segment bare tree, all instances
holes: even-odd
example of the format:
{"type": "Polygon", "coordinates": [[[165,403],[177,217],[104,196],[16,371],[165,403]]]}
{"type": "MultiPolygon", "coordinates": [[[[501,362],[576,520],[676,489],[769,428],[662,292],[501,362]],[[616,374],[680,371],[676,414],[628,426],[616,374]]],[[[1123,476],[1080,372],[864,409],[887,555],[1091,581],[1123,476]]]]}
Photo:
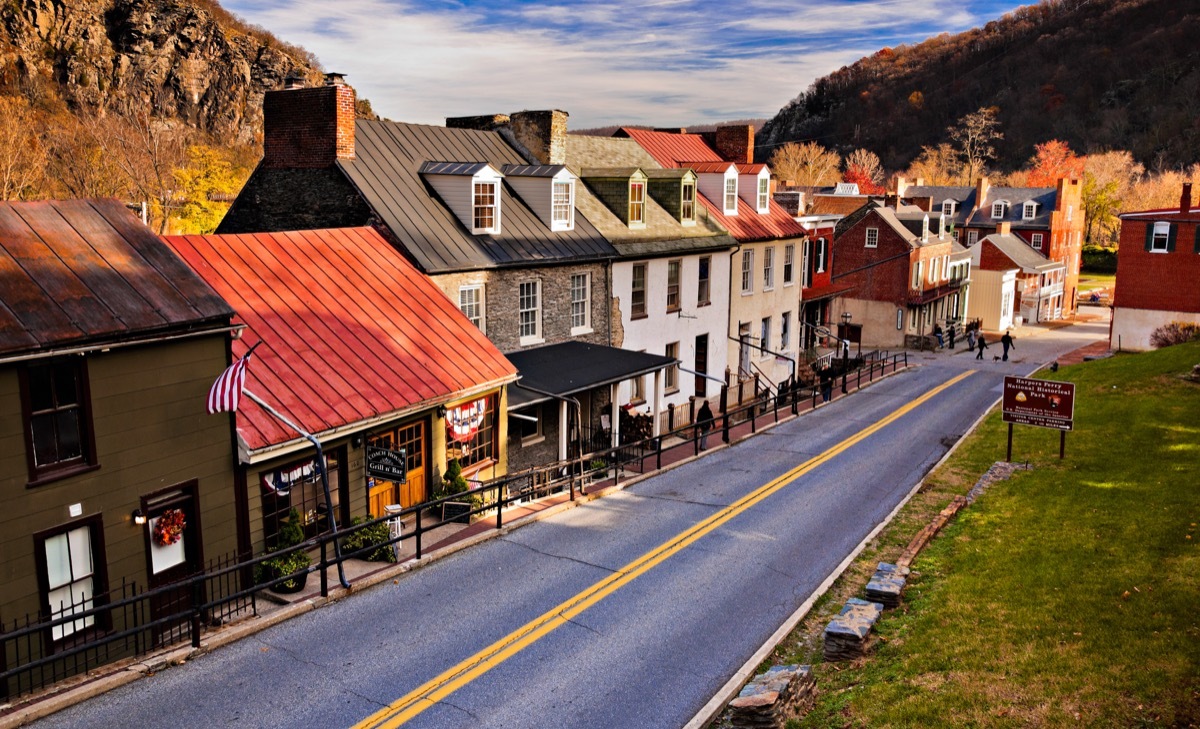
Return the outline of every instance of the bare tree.
{"type": "Polygon", "coordinates": [[[38,132],[43,126],[38,123],[36,113],[23,97],[0,97],[0,195],[6,200],[28,199],[41,196],[45,179],[46,157],[45,145],[38,132]]]}
{"type": "Polygon", "coordinates": [[[796,143],[792,142],[779,147],[771,156],[770,166],[777,179],[789,181],[802,186],[826,186],[837,182],[841,160],[839,155],[813,142],[796,143]]]}
{"type": "Polygon", "coordinates": [[[911,164],[905,173],[905,177],[914,181],[918,179],[922,180],[925,184],[938,186],[951,185],[958,181],[961,175],[961,166],[957,152],[950,144],[942,143],[936,147],[922,146],[922,153],[911,164]]]}
{"type": "Polygon", "coordinates": [[[951,139],[958,145],[957,151],[963,164],[964,184],[970,184],[975,179],[983,174],[986,163],[995,158],[996,152],[993,143],[1003,138],[1003,134],[998,129],[999,123],[996,118],[996,107],[983,107],[975,112],[966,115],[947,131],[951,139]]]}
{"type": "Polygon", "coordinates": [[[853,168],[859,169],[860,173],[876,185],[880,184],[884,178],[884,172],[880,159],[875,153],[865,149],[857,149],[847,155],[844,161],[844,166],[846,170],[853,168]]]}

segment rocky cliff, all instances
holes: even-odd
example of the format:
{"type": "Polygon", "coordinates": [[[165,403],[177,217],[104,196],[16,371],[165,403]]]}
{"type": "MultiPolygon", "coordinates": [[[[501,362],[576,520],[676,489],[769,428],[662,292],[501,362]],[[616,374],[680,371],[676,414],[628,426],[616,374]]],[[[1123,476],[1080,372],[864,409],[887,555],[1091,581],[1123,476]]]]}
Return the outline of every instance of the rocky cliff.
{"type": "Polygon", "coordinates": [[[212,0],[8,0],[0,11],[0,93],[19,92],[44,107],[64,103],[77,114],[103,113],[107,109],[128,107],[138,111],[149,110],[168,118],[176,118],[229,143],[254,143],[260,134],[262,93],[278,87],[293,73],[319,83],[319,68],[313,56],[302,49],[282,43],[265,31],[245,25],[212,0]]]}

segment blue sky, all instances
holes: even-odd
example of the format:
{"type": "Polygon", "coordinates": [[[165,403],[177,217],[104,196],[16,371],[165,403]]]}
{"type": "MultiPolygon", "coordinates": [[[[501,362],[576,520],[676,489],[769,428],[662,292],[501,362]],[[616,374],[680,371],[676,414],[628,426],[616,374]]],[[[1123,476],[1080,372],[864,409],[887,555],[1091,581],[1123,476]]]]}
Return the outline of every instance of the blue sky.
{"type": "Polygon", "coordinates": [[[316,54],[326,70],[340,72],[383,116],[400,121],[441,124],[445,117],[555,108],[568,111],[572,130],[618,123],[678,126],[752,117],[770,117],[817,78],[886,46],[915,43],[943,32],[955,33],[984,24],[1023,4],[1006,0],[805,0],[656,0],[589,2],[511,0],[224,0],[223,5],[236,15],[316,54]]]}

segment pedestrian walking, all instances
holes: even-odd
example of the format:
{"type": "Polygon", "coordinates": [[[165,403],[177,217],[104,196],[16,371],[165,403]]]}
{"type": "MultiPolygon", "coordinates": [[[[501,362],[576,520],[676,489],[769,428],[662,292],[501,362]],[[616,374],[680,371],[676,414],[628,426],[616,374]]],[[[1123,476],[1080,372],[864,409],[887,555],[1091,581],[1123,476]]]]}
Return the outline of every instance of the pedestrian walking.
{"type": "Polygon", "coordinates": [[[948,339],[949,349],[955,349],[956,328],[954,323],[950,323],[948,329],[948,339]]]}
{"type": "Polygon", "coordinates": [[[933,334],[937,342],[937,346],[940,350],[944,346],[943,331],[940,325],[935,324],[933,330],[933,334]]]}
{"type": "Polygon", "coordinates": [[[820,372],[820,380],[822,399],[823,402],[829,402],[832,395],[833,382],[832,369],[827,367],[820,372]]]}
{"type": "Polygon", "coordinates": [[[982,360],[984,351],[988,346],[988,345],[984,336],[981,332],[977,339],[976,344],[978,351],[976,358],[982,360]]]}
{"type": "Polygon", "coordinates": [[[708,435],[713,428],[714,424],[714,416],[707,400],[705,400],[702,405],[700,410],[697,415],[697,424],[700,434],[700,450],[706,450],[706,443],[708,435]]]}
{"type": "Polygon", "coordinates": [[[1013,337],[1011,335],[1010,331],[1006,331],[1000,340],[1002,345],[1003,350],[1002,361],[1008,361],[1009,353],[1010,348],[1015,348],[1013,337]]]}
{"type": "Polygon", "coordinates": [[[967,333],[967,339],[968,347],[969,351],[974,351],[976,344],[977,339],[976,335],[976,331],[973,329],[969,329],[967,333]]]}

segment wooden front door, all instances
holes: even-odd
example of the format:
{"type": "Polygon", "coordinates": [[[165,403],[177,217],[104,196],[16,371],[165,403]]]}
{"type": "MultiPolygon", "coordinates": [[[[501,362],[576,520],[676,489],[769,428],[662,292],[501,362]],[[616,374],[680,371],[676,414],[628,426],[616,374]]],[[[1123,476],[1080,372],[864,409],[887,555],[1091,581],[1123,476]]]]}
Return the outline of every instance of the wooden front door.
{"type": "MultiPolygon", "coordinates": [[[[193,480],[142,499],[141,509],[149,518],[144,528],[148,573],[148,587],[153,591],[202,572],[202,559],[200,519],[196,492],[197,482],[193,480]],[[181,525],[181,528],[167,528],[167,525],[181,525]]],[[[195,598],[204,599],[203,593],[183,584],[178,590],[167,589],[151,597],[150,604],[151,620],[156,620],[177,615],[177,619],[155,626],[153,633],[154,644],[168,644],[182,639],[190,629],[190,610],[195,598]]]]}
{"type": "Polygon", "coordinates": [[[369,490],[369,509],[373,518],[386,515],[385,506],[398,504],[406,508],[428,500],[425,473],[427,438],[426,421],[420,420],[400,427],[388,432],[372,435],[371,444],[394,450],[405,448],[407,456],[407,479],[402,483],[376,478],[369,490]]]}

